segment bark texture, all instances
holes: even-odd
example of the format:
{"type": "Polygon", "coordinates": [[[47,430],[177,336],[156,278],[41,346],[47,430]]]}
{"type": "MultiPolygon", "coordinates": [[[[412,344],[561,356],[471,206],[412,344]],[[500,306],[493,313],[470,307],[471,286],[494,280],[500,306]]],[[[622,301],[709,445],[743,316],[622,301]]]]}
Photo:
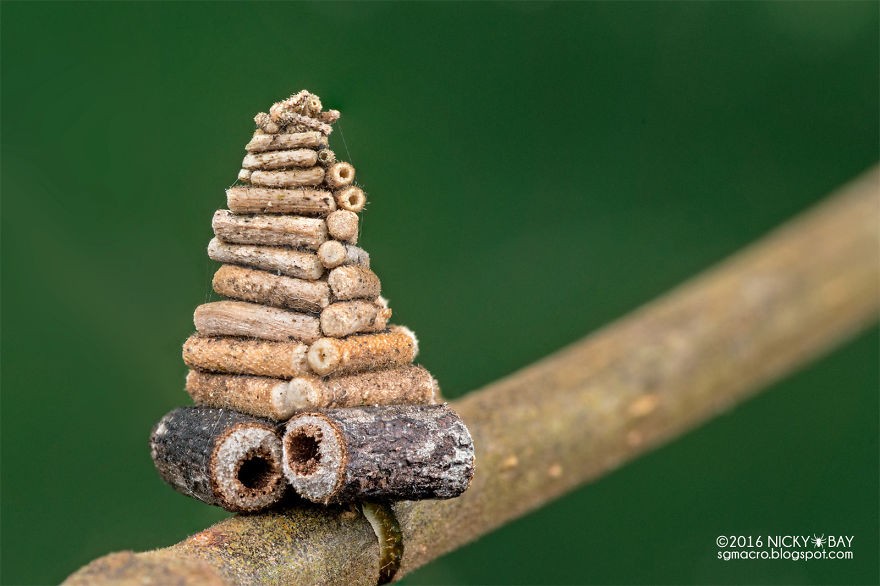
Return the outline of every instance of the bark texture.
{"type": "Polygon", "coordinates": [[[318,131],[308,131],[299,133],[279,134],[267,134],[260,130],[256,130],[252,139],[246,146],[247,152],[260,152],[284,149],[292,149],[301,147],[312,148],[319,148],[326,147],[328,143],[327,136],[318,131]]]}
{"type": "Polygon", "coordinates": [[[358,214],[345,210],[338,210],[328,215],[326,220],[328,233],[334,239],[351,244],[356,244],[358,239],[359,223],[358,214]]]}
{"type": "Polygon", "coordinates": [[[247,186],[237,186],[227,189],[227,205],[230,211],[241,214],[261,213],[320,215],[325,215],[336,210],[337,206],[334,194],[325,190],[309,188],[289,189],[247,186]]]}
{"type": "MultiPolygon", "coordinates": [[[[471,431],[477,450],[477,470],[470,489],[458,499],[399,503],[394,506],[404,534],[405,553],[398,577],[526,513],[717,416],[876,321],[880,303],[878,174],[876,168],[829,200],[707,272],[592,335],[453,404],[471,431]]],[[[173,573],[180,583],[204,584],[207,562],[217,578],[240,584],[279,584],[302,583],[375,585],[378,577],[378,546],[367,522],[342,510],[295,507],[283,513],[230,518],[176,545],[126,558],[125,567],[141,581],[173,573]]],[[[91,570],[107,565],[104,557],[70,577],[69,584],[110,584],[114,574],[91,570]]]]}
{"type": "Polygon", "coordinates": [[[281,379],[258,376],[209,373],[190,369],[186,379],[186,389],[195,404],[214,408],[229,409],[255,416],[276,420],[284,420],[294,413],[297,407],[292,400],[289,381],[281,379]]]}
{"type": "Polygon", "coordinates": [[[322,379],[314,376],[304,376],[291,379],[289,386],[289,400],[293,410],[352,407],[370,405],[419,404],[432,404],[440,401],[440,393],[438,384],[428,371],[420,366],[408,365],[402,367],[371,371],[355,374],[322,379]]]}
{"type": "Polygon", "coordinates": [[[292,417],[286,425],[283,440],[285,474],[295,491],[304,498],[322,504],[370,499],[404,500],[453,498],[466,491],[474,472],[474,445],[467,428],[455,412],[445,405],[396,405],[377,407],[356,407],[303,413],[292,417]]]}
{"type": "Polygon", "coordinates": [[[189,337],[183,345],[183,359],[186,365],[194,369],[213,372],[235,374],[247,374],[279,378],[289,378],[312,373],[306,357],[310,346],[296,341],[284,342],[234,337],[222,337],[204,336],[196,334],[189,337]]]}
{"type": "Polygon", "coordinates": [[[267,170],[284,169],[292,167],[312,167],[318,162],[318,156],[316,150],[301,148],[301,149],[281,150],[252,154],[247,154],[244,158],[242,164],[243,168],[251,170],[267,170]]]}
{"type": "Polygon", "coordinates": [[[220,506],[228,510],[245,512],[261,510],[280,501],[284,494],[286,486],[281,471],[281,448],[275,424],[228,410],[186,407],[174,410],[161,419],[154,428],[150,440],[152,458],[162,478],[177,491],[209,504],[220,506]]]}
{"type": "Polygon", "coordinates": [[[369,268],[370,264],[370,259],[369,255],[365,250],[353,245],[344,244],[335,240],[328,240],[321,245],[317,252],[317,257],[324,267],[329,268],[333,268],[344,265],[356,265],[369,268]]]}
{"type": "Polygon", "coordinates": [[[208,248],[208,256],[217,262],[248,266],[297,278],[313,280],[319,279],[323,275],[324,269],[322,262],[315,253],[305,252],[283,247],[230,244],[215,238],[210,241],[208,248]]]}
{"type": "Polygon", "coordinates": [[[390,309],[374,302],[357,300],[333,303],[323,310],[320,317],[321,330],[325,336],[338,338],[361,332],[372,332],[385,330],[391,315],[390,309]]]}
{"type": "Polygon", "coordinates": [[[315,166],[304,169],[297,169],[266,171],[259,170],[253,171],[250,177],[250,182],[255,185],[270,187],[292,187],[315,186],[320,185],[323,181],[325,172],[323,167],[315,166]]]}
{"type": "Polygon", "coordinates": [[[213,217],[212,224],[215,236],[226,243],[298,247],[316,250],[327,240],[327,227],[324,219],[293,216],[252,215],[237,215],[225,210],[218,210],[213,217]]]}
{"type": "Polygon", "coordinates": [[[415,359],[417,345],[414,334],[407,328],[393,325],[388,332],[372,334],[355,335],[345,338],[322,338],[313,343],[308,351],[307,359],[309,367],[316,373],[322,376],[332,374],[348,374],[361,371],[409,364],[415,359]]]}
{"type": "MultiPolygon", "coordinates": [[[[215,274],[212,281],[213,290],[221,295],[231,298],[281,308],[317,313],[330,303],[330,287],[326,281],[320,280],[312,281],[277,275],[269,272],[231,265],[223,265],[215,274]]],[[[351,289],[356,285],[350,284],[351,289]]]]}
{"type": "Polygon", "coordinates": [[[319,321],[316,317],[306,314],[244,302],[232,301],[220,301],[199,305],[194,312],[194,325],[199,333],[206,336],[236,336],[278,341],[297,340],[310,343],[320,337],[319,321]]]}
{"type": "Polygon", "coordinates": [[[328,283],[335,299],[340,300],[365,299],[373,299],[379,296],[381,289],[381,284],[377,275],[369,269],[356,265],[350,265],[335,268],[331,270],[328,279],[328,283]]]}

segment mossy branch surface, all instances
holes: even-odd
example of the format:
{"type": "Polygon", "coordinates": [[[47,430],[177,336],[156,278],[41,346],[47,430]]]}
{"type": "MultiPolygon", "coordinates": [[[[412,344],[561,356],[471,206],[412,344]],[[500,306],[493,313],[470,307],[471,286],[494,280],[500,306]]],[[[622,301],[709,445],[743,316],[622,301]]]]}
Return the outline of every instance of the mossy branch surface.
{"type": "MultiPolygon", "coordinates": [[[[719,265],[606,328],[510,376],[452,403],[472,433],[477,448],[476,471],[471,488],[461,497],[446,501],[401,502],[395,505],[405,546],[399,577],[675,437],[721,413],[875,321],[880,303],[880,264],[878,260],[880,213],[880,176],[876,167],[816,207],[719,265]]],[[[171,547],[142,553],[122,552],[99,558],[70,577],[67,584],[227,584],[377,584],[380,562],[377,539],[367,520],[355,508],[296,506],[281,512],[231,517],[171,547]]]]}

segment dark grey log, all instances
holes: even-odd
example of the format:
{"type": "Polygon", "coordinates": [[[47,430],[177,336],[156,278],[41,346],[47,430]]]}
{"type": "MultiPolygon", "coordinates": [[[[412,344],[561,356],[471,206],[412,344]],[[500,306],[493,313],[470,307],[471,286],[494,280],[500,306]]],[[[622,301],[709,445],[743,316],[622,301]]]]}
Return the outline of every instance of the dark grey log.
{"type": "Polygon", "coordinates": [[[367,499],[409,500],[454,498],[466,490],[473,475],[474,465],[474,448],[472,439],[462,420],[447,405],[396,405],[375,407],[356,407],[308,412],[294,416],[287,424],[282,442],[284,472],[294,489],[303,497],[311,501],[325,504],[367,499]]]}
{"type": "Polygon", "coordinates": [[[267,420],[244,415],[230,410],[201,407],[177,408],[163,417],[153,429],[150,440],[152,457],[157,469],[164,480],[179,492],[230,511],[251,512],[264,509],[278,502],[284,495],[286,484],[282,470],[282,452],[277,426],[267,420]]]}

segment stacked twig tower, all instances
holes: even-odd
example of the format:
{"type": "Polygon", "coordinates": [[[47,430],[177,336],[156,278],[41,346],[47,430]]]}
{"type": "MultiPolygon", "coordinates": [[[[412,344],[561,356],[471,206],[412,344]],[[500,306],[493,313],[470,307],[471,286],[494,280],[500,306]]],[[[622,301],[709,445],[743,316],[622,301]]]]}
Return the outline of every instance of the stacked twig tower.
{"type": "Polygon", "coordinates": [[[412,363],[419,349],[415,334],[405,327],[389,325],[391,311],[380,290],[380,278],[371,270],[369,253],[358,247],[359,219],[367,198],[356,182],[353,165],[338,161],[327,140],[340,112],[323,109],[319,97],[303,90],[254,117],[258,127],[249,143],[236,184],[227,190],[227,209],[217,210],[212,221],[215,237],[208,246],[208,257],[223,264],[213,277],[213,290],[228,299],[198,306],[193,317],[197,332],[184,343],[183,359],[190,368],[185,387],[197,406],[173,410],[158,423],[151,438],[152,456],[163,478],[179,491],[230,510],[256,511],[280,502],[290,485],[302,498],[321,503],[374,499],[452,498],[467,489],[473,472],[473,445],[467,429],[455,413],[442,403],[437,383],[427,370],[412,363]]]}

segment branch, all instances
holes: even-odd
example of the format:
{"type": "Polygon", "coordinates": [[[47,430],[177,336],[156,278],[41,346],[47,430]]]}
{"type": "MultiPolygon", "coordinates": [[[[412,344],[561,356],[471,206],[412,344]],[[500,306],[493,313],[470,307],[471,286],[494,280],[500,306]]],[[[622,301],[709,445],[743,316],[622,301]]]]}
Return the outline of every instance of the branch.
{"type": "MultiPolygon", "coordinates": [[[[880,302],[878,287],[878,171],[876,167],[823,203],[718,266],[606,328],[510,376],[452,403],[471,430],[477,449],[477,470],[472,486],[462,497],[446,501],[401,502],[394,506],[403,531],[405,552],[398,577],[536,508],[708,420],[824,352],[876,319],[880,302]]],[[[281,512],[229,518],[171,547],[138,554],[123,552],[99,558],[70,577],[66,584],[172,584],[377,584],[380,552],[371,526],[359,512],[341,508],[295,507],[281,512]]]]}

